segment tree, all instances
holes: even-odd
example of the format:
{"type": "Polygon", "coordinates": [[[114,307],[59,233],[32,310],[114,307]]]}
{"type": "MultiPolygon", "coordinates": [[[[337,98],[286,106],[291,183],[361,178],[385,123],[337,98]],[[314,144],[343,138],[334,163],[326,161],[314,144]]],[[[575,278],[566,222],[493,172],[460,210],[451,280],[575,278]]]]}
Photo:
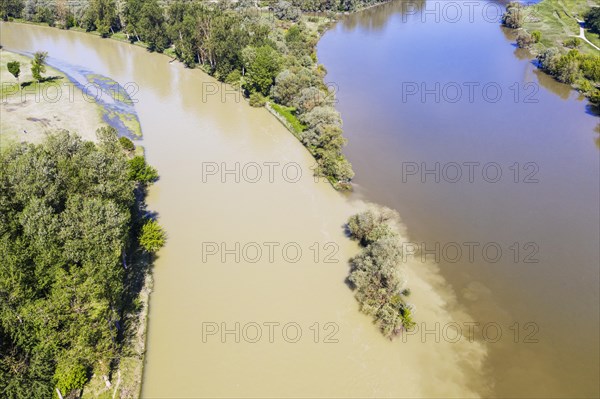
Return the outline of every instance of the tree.
{"type": "Polygon", "coordinates": [[[117,13],[116,4],[114,0],[92,0],[87,9],[84,18],[84,26],[87,31],[97,30],[100,35],[105,38],[113,34],[115,30],[119,28],[119,23],[117,13]]]}
{"type": "Polygon", "coordinates": [[[156,0],[146,0],[141,9],[141,18],[139,23],[142,39],[147,43],[150,50],[160,52],[164,51],[168,44],[168,38],[166,34],[165,17],[162,9],[156,0]]]}
{"type": "Polygon", "coordinates": [[[20,62],[17,61],[7,62],[7,68],[10,73],[16,78],[18,84],[19,83],[20,67],[20,62]]]}
{"type": "Polygon", "coordinates": [[[402,262],[403,258],[401,245],[396,238],[385,237],[377,240],[368,246],[358,255],[351,260],[352,269],[348,279],[352,285],[355,292],[355,296],[362,312],[374,318],[382,333],[390,339],[405,329],[411,328],[414,324],[411,313],[412,307],[406,303],[404,299],[411,292],[405,287],[405,282],[399,270],[399,266],[402,262]]]}
{"type": "Polygon", "coordinates": [[[522,27],[524,22],[524,7],[521,3],[517,2],[512,2],[507,5],[506,11],[502,18],[503,24],[508,27],[514,29],[518,29],[522,27]]]}
{"type": "Polygon", "coordinates": [[[128,178],[133,181],[144,184],[152,183],[158,179],[158,174],[156,170],[151,166],[147,164],[145,158],[142,156],[136,156],[128,161],[129,170],[128,173],[128,178]]]}
{"type": "Polygon", "coordinates": [[[397,235],[392,227],[398,225],[400,218],[398,212],[386,207],[382,207],[374,209],[370,209],[364,212],[352,216],[348,221],[348,230],[350,237],[359,241],[365,247],[381,238],[390,237],[397,235]]]}
{"type": "Polygon", "coordinates": [[[119,138],[119,142],[123,149],[127,151],[133,151],[135,148],[135,146],[133,142],[128,138],[123,136],[119,138]]]}
{"type": "Polygon", "coordinates": [[[586,14],[585,19],[586,26],[591,32],[595,33],[600,34],[600,7],[594,7],[586,14]]]}
{"type": "Polygon", "coordinates": [[[7,21],[9,17],[13,17],[17,18],[21,16],[21,13],[24,7],[24,3],[23,0],[0,0],[0,14],[3,20],[7,21]]]}
{"type": "Polygon", "coordinates": [[[34,58],[31,62],[31,71],[33,76],[36,81],[40,82],[43,78],[41,74],[46,72],[46,68],[45,64],[48,53],[39,51],[34,53],[34,58]]]}
{"type": "Polygon", "coordinates": [[[152,220],[148,220],[142,227],[141,232],[139,238],[140,245],[148,252],[154,253],[164,246],[166,239],[166,235],[164,231],[161,227],[156,221],[152,220]]]}
{"type": "Polygon", "coordinates": [[[279,56],[273,48],[267,45],[256,48],[249,48],[245,53],[245,58],[244,63],[246,71],[247,90],[251,92],[258,92],[265,96],[267,96],[277,74],[280,68],[280,61],[279,56]]]}
{"type": "Polygon", "coordinates": [[[133,264],[127,269],[122,266],[122,251],[137,253],[141,209],[145,207],[135,194],[136,184],[128,179],[127,157],[120,145],[114,128],[104,128],[97,131],[98,143],[84,142],[77,136],[64,132],[48,135],[41,144],[15,143],[0,151],[0,282],[0,391],[5,399],[46,399],[55,396],[57,387],[65,399],[77,397],[91,373],[108,376],[112,366],[121,354],[124,320],[131,316],[129,310],[137,294],[128,283],[143,270],[133,264]]]}

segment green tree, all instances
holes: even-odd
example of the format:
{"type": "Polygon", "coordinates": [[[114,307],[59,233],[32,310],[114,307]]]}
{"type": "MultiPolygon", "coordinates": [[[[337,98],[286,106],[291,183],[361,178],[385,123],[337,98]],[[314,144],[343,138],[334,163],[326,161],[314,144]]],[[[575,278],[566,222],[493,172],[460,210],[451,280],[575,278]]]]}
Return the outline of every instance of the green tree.
{"type": "Polygon", "coordinates": [[[118,20],[116,4],[114,0],[92,0],[89,4],[84,16],[83,23],[84,27],[88,31],[96,30],[103,37],[108,37],[114,33],[119,27],[119,20],[118,20]]]}
{"type": "Polygon", "coordinates": [[[10,73],[14,76],[17,81],[17,83],[19,83],[20,69],[20,62],[17,61],[7,62],[7,68],[10,73]]]}
{"type": "Polygon", "coordinates": [[[136,156],[128,161],[128,178],[133,181],[144,184],[152,183],[158,179],[158,174],[156,170],[151,166],[147,164],[145,158],[142,156],[136,156]]]}
{"type": "Polygon", "coordinates": [[[276,51],[270,46],[265,45],[257,48],[248,48],[245,53],[245,57],[244,61],[246,72],[245,76],[247,84],[247,89],[251,92],[258,92],[267,97],[276,76],[280,69],[280,58],[276,51]]]}
{"type": "Polygon", "coordinates": [[[164,231],[160,225],[156,221],[152,220],[148,220],[142,227],[141,232],[139,238],[140,245],[148,252],[154,253],[164,246],[166,239],[166,235],[164,231]]]}
{"type": "Polygon", "coordinates": [[[156,0],[148,0],[144,2],[141,11],[141,18],[139,23],[142,39],[147,43],[150,50],[160,52],[164,51],[168,45],[168,38],[166,34],[165,17],[162,9],[156,0]]]}
{"type": "Polygon", "coordinates": [[[586,26],[591,32],[595,33],[600,34],[600,7],[594,7],[586,14],[585,19],[586,26]]]}
{"type": "Polygon", "coordinates": [[[33,76],[35,80],[39,82],[43,79],[42,74],[46,72],[46,66],[45,64],[48,53],[39,51],[34,53],[34,57],[31,63],[31,71],[33,76]]]}
{"type": "Polygon", "coordinates": [[[119,140],[119,142],[122,148],[127,151],[132,151],[135,149],[135,145],[134,144],[129,138],[125,137],[120,137],[119,140]]]}
{"type": "Polygon", "coordinates": [[[5,22],[10,17],[17,18],[21,16],[21,13],[24,8],[24,4],[23,0],[0,0],[0,14],[5,22]]]}

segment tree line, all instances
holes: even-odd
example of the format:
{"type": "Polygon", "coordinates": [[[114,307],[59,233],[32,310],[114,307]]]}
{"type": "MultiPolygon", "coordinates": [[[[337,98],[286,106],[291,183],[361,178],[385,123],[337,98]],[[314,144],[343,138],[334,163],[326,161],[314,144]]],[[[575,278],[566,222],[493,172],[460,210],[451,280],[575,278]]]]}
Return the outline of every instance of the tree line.
{"type": "MultiPolygon", "coordinates": [[[[350,164],[341,152],[346,142],[343,137],[341,118],[333,106],[334,95],[323,82],[326,71],[317,61],[315,47],[320,35],[327,28],[322,18],[303,16],[302,10],[322,9],[327,10],[351,7],[372,3],[368,1],[337,2],[281,1],[270,4],[270,9],[257,7],[250,1],[207,3],[198,0],[169,2],[164,6],[156,0],[127,0],[117,3],[113,0],[91,0],[86,8],[79,11],[77,15],[59,12],[59,0],[50,14],[39,10],[33,17],[40,14],[52,17],[47,23],[64,28],[78,26],[89,31],[95,31],[104,37],[119,35],[126,37],[131,43],[141,42],[151,51],[168,52],[189,67],[199,67],[220,80],[240,88],[254,106],[261,106],[270,101],[291,108],[293,115],[304,128],[299,137],[318,162],[317,173],[330,179],[337,186],[347,186],[354,175],[350,164]]],[[[28,16],[25,5],[19,12],[28,16]]]]}
{"type": "Polygon", "coordinates": [[[156,170],[147,164],[143,157],[134,157],[127,139],[118,141],[115,129],[102,128],[97,131],[98,143],[84,142],[78,136],[64,132],[51,135],[41,144],[15,144],[0,151],[0,289],[0,397],[12,399],[44,399],[61,396],[65,398],[78,397],[92,373],[109,377],[117,365],[124,347],[123,340],[124,332],[128,327],[128,315],[136,312],[137,294],[152,255],[164,243],[165,233],[156,222],[148,218],[143,199],[146,185],[157,179],[156,170]]]}

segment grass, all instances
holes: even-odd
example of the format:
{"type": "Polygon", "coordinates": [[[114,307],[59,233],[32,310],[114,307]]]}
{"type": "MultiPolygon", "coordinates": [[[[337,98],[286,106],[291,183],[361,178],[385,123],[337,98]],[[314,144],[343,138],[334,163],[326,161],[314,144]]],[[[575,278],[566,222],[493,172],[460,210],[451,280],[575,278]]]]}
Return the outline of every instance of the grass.
{"type": "MultiPolygon", "coordinates": [[[[525,8],[525,20],[524,29],[529,32],[536,31],[540,31],[542,35],[540,43],[534,48],[534,52],[541,52],[545,48],[553,47],[566,50],[563,45],[563,42],[570,37],[579,35],[580,29],[576,18],[583,21],[585,13],[590,9],[590,3],[586,0],[543,0],[542,2],[525,8]]],[[[600,47],[600,37],[586,30],[586,38],[596,45],[600,47]]],[[[597,51],[587,43],[583,42],[579,50],[584,53],[597,53],[597,51]]]]}
{"type": "Polygon", "coordinates": [[[297,138],[306,128],[306,126],[302,124],[299,120],[295,115],[296,109],[292,107],[289,107],[273,103],[270,103],[271,108],[284,118],[292,128],[295,135],[297,138]]]}

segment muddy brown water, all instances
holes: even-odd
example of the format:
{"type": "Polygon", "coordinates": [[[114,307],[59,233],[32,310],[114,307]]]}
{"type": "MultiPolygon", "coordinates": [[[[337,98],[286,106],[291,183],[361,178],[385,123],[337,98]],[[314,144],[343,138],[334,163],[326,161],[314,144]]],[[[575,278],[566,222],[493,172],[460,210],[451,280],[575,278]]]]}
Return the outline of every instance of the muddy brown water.
{"type": "MultiPolygon", "coordinates": [[[[336,193],[326,182],[315,183],[311,172],[312,158],[291,134],[264,109],[253,109],[199,70],[188,70],[162,55],[150,53],[141,48],[85,34],[44,27],[1,23],[2,46],[22,51],[47,50],[52,57],[115,79],[123,86],[139,88],[131,92],[144,135],[143,142],[149,162],[158,168],[161,178],[151,189],[148,203],[168,232],[168,243],[160,252],[154,268],[154,291],[151,298],[142,396],[147,398],[198,397],[474,397],[488,389],[492,381],[484,374],[485,344],[459,336],[458,342],[417,334],[392,342],[384,339],[368,318],[359,313],[352,293],[344,283],[348,270],[347,261],[359,248],[344,236],[343,225],[347,217],[363,207],[362,201],[336,193]]],[[[444,334],[453,339],[457,330],[445,326],[471,321],[457,303],[434,264],[409,264],[403,265],[419,323],[444,325],[444,334]]]]}
{"type": "MultiPolygon", "coordinates": [[[[513,35],[501,28],[494,17],[503,5],[489,1],[472,2],[432,1],[394,2],[344,18],[324,35],[318,46],[319,59],[328,69],[326,80],[335,86],[349,144],[346,151],[355,169],[357,187],[368,198],[398,209],[415,244],[425,243],[429,259],[439,256],[441,272],[477,323],[498,323],[503,337],[496,343],[488,342],[486,368],[494,383],[489,394],[500,397],[599,397],[599,270],[600,224],[598,127],[600,118],[577,93],[537,70],[526,53],[515,48],[513,35]]],[[[489,325],[487,339],[494,341],[496,325],[489,325]]]]}

